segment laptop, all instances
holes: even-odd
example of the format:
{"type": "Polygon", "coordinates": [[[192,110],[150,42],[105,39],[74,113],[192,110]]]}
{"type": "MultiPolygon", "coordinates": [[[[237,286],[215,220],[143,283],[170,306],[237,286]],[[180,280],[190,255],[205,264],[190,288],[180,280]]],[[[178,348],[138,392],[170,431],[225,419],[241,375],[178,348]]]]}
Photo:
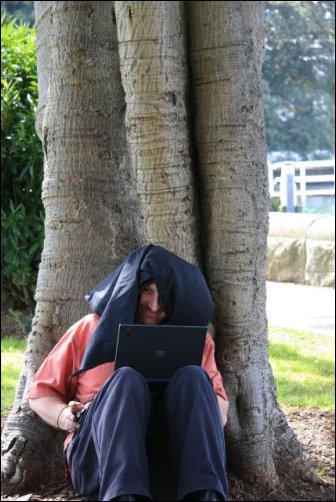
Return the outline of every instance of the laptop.
{"type": "Polygon", "coordinates": [[[201,366],[206,334],[207,330],[207,326],[150,325],[136,324],[120,324],[119,327],[115,361],[115,370],[124,366],[131,367],[143,375],[149,383],[168,383],[176,371],[182,367],[188,365],[194,365],[201,366]]]}

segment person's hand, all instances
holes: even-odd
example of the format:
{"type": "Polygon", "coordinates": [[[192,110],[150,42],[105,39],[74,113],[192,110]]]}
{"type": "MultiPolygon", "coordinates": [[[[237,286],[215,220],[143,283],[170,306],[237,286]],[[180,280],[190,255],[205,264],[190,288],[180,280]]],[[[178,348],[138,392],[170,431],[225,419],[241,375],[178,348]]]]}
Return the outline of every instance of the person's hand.
{"type": "Polygon", "coordinates": [[[76,412],[84,410],[85,405],[79,402],[75,401],[70,401],[66,407],[61,411],[58,421],[58,425],[60,429],[67,431],[73,430],[77,430],[81,425],[76,421],[75,416],[76,412]]]}

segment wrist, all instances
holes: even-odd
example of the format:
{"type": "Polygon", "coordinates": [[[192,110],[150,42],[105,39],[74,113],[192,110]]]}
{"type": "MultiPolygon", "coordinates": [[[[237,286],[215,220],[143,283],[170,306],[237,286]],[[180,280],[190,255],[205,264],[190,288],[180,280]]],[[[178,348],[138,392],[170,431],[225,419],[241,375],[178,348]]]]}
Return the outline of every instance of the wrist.
{"type": "Polygon", "coordinates": [[[56,422],[56,425],[59,430],[65,431],[66,429],[63,422],[63,428],[62,426],[62,417],[65,410],[68,406],[69,405],[65,405],[59,412],[56,422]]]}

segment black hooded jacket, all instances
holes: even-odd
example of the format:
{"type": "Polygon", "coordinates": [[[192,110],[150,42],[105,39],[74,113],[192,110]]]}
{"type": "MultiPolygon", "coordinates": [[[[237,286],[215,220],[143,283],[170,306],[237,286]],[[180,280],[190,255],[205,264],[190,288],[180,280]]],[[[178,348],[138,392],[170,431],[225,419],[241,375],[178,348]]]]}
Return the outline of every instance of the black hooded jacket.
{"type": "Polygon", "coordinates": [[[160,299],[167,317],[163,323],[174,325],[208,325],[213,313],[213,302],[204,277],[200,269],[160,246],[150,244],[140,248],[128,255],[122,264],[115,269],[104,279],[85,297],[92,309],[101,318],[86,349],[80,368],[73,376],[77,375],[96,366],[107,362],[114,361],[119,324],[136,323],[139,295],[143,285],[151,281],[155,282],[159,293],[160,299]]]}

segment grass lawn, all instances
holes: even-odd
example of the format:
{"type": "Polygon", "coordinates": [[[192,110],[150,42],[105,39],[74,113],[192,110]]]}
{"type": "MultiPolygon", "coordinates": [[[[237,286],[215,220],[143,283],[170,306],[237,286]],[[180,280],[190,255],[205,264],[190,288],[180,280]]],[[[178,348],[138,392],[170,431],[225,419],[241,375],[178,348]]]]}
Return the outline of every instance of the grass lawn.
{"type": "Polygon", "coordinates": [[[286,407],[317,407],[323,410],[335,410],[335,336],[319,334],[287,328],[277,328],[269,327],[269,348],[270,360],[277,387],[277,394],[279,402],[286,407]]]}
{"type": "MultiPolygon", "coordinates": [[[[287,328],[275,328],[269,327],[269,345],[270,361],[276,382],[278,399],[284,410],[300,407],[317,407],[323,410],[335,410],[335,340],[333,336],[316,334],[287,328]]],[[[2,363],[1,376],[1,415],[8,414],[14,400],[16,383],[22,367],[24,353],[26,345],[26,339],[4,338],[1,342],[2,363]]]]}
{"type": "Polygon", "coordinates": [[[8,415],[14,401],[16,384],[22,368],[24,356],[27,340],[10,337],[1,339],[1,415],[8,415]]]}

